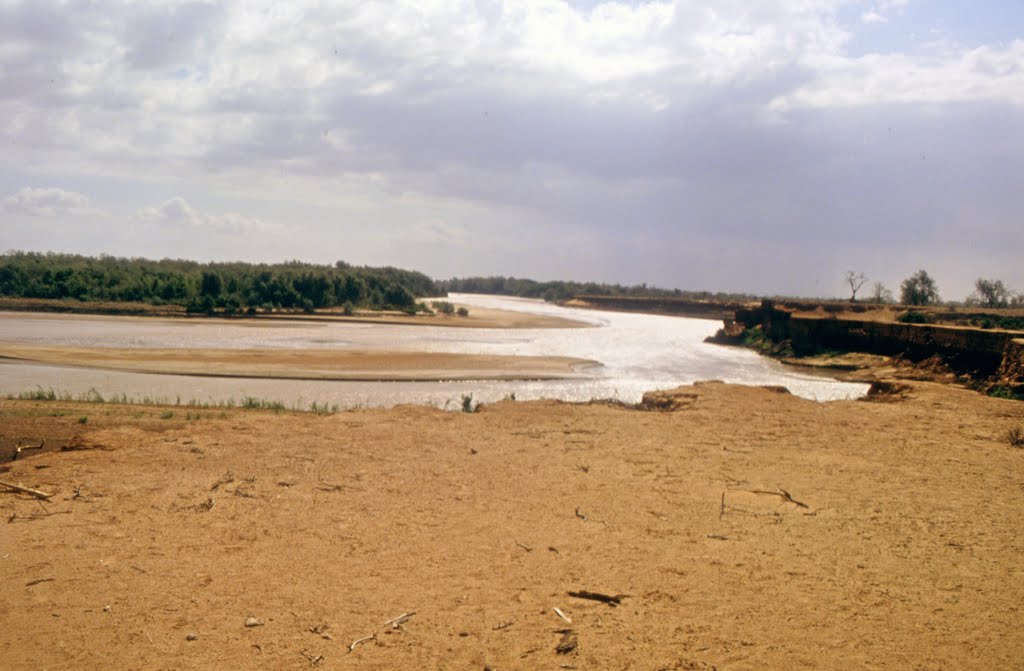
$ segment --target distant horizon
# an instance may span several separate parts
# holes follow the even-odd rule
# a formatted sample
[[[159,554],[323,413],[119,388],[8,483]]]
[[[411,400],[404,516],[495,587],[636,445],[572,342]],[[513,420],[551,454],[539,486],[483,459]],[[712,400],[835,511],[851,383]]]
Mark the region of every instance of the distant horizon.
[[[836,295],[821,295],[765,293],[754,290],[726,290],[711,288],[672,287],[641,282],[635,283],[559,277],[547,279],[517,275],[491,274],[436,276],[414,267],[398,266],[394,264],[362,264],[343,259],[336,259],[330,262],[318,262],[295,258],[288,258],[276,260],[251,261],[242,259],[208,260],[181,257],[129,256],[108,253],[88,254],[51,250],[42,251],[38,250],[9,249],[0,252],[0,256],[13,254],[68,255],[98,259],[102,257],[151,261],[172,261],[200,264],[216,264],[283,265],[294,263],[323,267],[333,267],[340,262],[352,267],[379,268],[392,267],[397,269],[422,273],[435,282],[445,282],[462,279],[485,278],[502,278],[541,283],[594,284],[621,287],[625,289],[645,287],[653,292],[680,292],[686,294],[702,293],[750,297],[761,299],[784,299],[834,301],[845,302],[850,301],[850,296]],[[940,286],[940,304],[965,304],[972,294],[959,298],[942,294]],[[870,303],[871,280],[858,291],[858,303]],[[900,285],[887,286],[898,304]],[[1014,294],[1024,294],[1010,287]]]
[[[191,0],[71,3],[48,0],[13,0],[0,5],[0,247],[130,256],[261,262],[282,257],[418,268],[432,276],[581,277],[591,281],[800,296],[842,296],[846,270],[862,272],[897,292],[900,281],[923,267],[935,278],[943,299],[963,300],[981,276],[1024,292],[1024,3],[939,0],[841,0],[746,3],[681,0],[478,0],[455,3],[198,2]]]

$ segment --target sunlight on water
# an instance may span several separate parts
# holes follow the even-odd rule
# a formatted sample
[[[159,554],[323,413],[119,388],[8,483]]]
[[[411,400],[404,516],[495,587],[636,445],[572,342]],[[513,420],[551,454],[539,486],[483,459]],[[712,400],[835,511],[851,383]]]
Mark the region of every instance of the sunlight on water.
[[[287,348],[412,350],[479,354],[567,356],[599,361],[601,365],[587,370],[584,379],[556,381],[355,382],[190,377],[133,373],[9,362],[0,364],[0,393],[11,394],[42,388],[78,395],[94,389],[104,396],[214,402],[251,396],[281,402],[290,407],[307,408],[311,402],[349,407],[387,407],[408,402],[458,409],[463,395],[471,393],[475,402],[491,402],[514,395],[519,401],[543,398],[577,401],[611,398],[634,404],[647,391],[712,379],[750,385],[782,385],[801,397],[822,401],[861,397],[868,386],[803,374],[747,350],[703,343],[721,324],[717,321],[625,313],[570,309],[531,300],[472,295],[452,295],[451,300],[472,307],[496,308],[567,317],[595,325],[591,328],[555,329],[478,329],[331,323],[266,324],[254,321],[222,322],[96,318],[40,318],[29,315],[3,315],[1,340],[33,344],[89,347],[170,348]]]

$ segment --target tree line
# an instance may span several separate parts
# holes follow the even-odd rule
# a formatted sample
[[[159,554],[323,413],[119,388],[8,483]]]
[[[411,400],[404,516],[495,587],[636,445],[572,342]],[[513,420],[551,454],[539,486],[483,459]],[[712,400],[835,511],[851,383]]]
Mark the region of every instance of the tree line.
[[[591,282],[559,281],[538,281],[530,279],[500,276],[456,278],[439,282],[440,286],[448,292],[501,295],[543,299],[547,301],[560,301],[583,295],[652,297],[682,297],[694,300],[735,301],[744,301],[756,299],[753,295],[702,291],[683,291],[679,289],[665,289],[642,284],[629,286]]]
[[[340,261],[333,265],[319,265],[293,261],[275,264],[225,263],[200,263],[186,260],[127,258],[13,251],[0,256],[0,296],[25,298],[70,299],[85,301],[142,302],[157,305],[180,305],[193,312],[269,311],[274,309],[369,308],[414,310],[419,297],[443,295],[443,290],[424,273],[390,267],[356,267]]]
[[[1024,293],[1015,293],[1000,280],[996,279],[978,278],[975,283],[975,291],[965,299],[964,304],[968,306],[977,306],[986,308],[1024,307]],[[903,280],[900,286],[900,304],[918,306],[939,305],[941,301],[937,283],[923,268]],[[851,301],[857,301],[857,294],[868,281],[867,275],[850,270],[845,273],[844,280],[851,290]],[[894,294],[880,282],[875,281],[869,301],[876,303],[894,303]]]

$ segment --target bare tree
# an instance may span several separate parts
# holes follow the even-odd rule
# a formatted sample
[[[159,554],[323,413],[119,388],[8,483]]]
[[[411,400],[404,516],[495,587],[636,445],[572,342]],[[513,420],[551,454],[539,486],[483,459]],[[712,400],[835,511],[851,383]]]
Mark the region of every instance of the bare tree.
[[[856,302],[856,295],[863,285],[869,280],[865,273],[858,273],[852,270],[847,270],[845,276],[845,280],[851,290],[851,302]]]
[[[894,296],[891,290],[885,287],[883,283],[875,281],[872,286],[872,302],[879,304],[891,303],[894,302]]]

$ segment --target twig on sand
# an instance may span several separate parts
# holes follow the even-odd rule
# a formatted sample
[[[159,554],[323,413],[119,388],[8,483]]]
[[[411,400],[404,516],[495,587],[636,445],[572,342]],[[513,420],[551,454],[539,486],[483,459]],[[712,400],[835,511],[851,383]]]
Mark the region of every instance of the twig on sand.
[[[516,540],[515,544],[527,552],[532,552],[533,548],[526,545],[517,541]]]
[[[595,600],[605,603],[612,607],[616,607],[621,604],[622,599],[629,596],[628,594],[620,594],[612,595],[584,590],[572,591],[566,592],[569,596],[582,599]]]
[[[553,612],[557,615],[564,621],[569,624],[573,623],[571,619],[558,607],[553,607]]]
[[[22,443],[25,439],[23,438],[16,447],[15,452],[13,456],[12,461],[16,460],[20,456],[23,451],[28,450],[41,450],[45,445],[45,438],[41,439],[40,443],[37,445],[23,445]]]
[[[556,647],[556,654],[567,654],[577,649],[578,645],[578,639],[575,631],[571,629],[565,629],[556,633],[562,633],[562,638]]]
[[[311,666],[316,666],[320,663],[324,661],[324,656],[319,654],[318,655],[314,655],[305,650],[300,653],[311,663]]]
[[[591,520],[608,526],[608,522],[604,520],[600,520],[589,516],[581,512],[578,506],[575,510],[575,516],[585,522]]]
[[[789,492],[781,488],[777,491],[759,490],[749,490],[751,493],[778,496],[787,502],[792,503],[801,508],[809,509],[808,505],[800,501],[794,499]]]
[[[372,634],[372,635],[362,638],[356,640],[352,642],[348,648],[348,651],[351,652],[361,643],[376,639],[376,634]]]
[[[390,625],[392,629],[397,629],[416,613],[416,611],[413,611],[403,614],[385,622],[384,625],[386,626]]]
[[[10,483],[4,481],[0,481],[0,486],[6,487],[15,492],[29,494],[41,500],[47,500],[53,496],[53,494],[49,494],[33,489]]]
[[[45,578],[37,579],[29,582],[24,586],[28,587],[47,582],[51,582],[55,580],[55,579],[51,577],[49,578]]]
[[[234,480],[234,476],[233,472],[229,471],[222,476],[211,486],[210,491],[216,491],[220,487],[224,485],[232,483]]]

